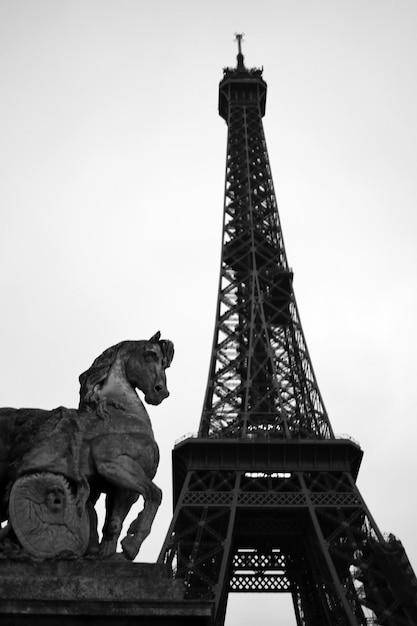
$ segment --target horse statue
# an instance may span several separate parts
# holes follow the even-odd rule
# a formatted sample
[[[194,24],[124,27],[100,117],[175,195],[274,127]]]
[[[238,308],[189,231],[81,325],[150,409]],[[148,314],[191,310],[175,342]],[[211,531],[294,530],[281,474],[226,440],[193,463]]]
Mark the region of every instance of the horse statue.
[[[123,523],[130,509],[141,495],[144,500],[143,509],[129,527],[128,533],[121,543],[124,556],[131,560],[135,558],[144,539],[148,536],[162,496],[161,490],[153,483],[159,460],[159,453],[148,414],[136,391],[143,391],[145,402],[158,406],[168,395],[165,370],[170,366],[174,353],[172,341],[161,340],[159,332],[148,340],[122,342],[104,351],[80,377],[80,401],[78,410],[61,407],[51,410],[0,408],[0,520],[8,522],[0,531],[0,543],[11,542],[35,556],[43,558],[60,556],[69,553],[81,556],[87,553],[101,557],[109,557],[115,554]],[[98,539],[97,518],[94,506],[102,493],[106,494],[106,512],[101,543]]]

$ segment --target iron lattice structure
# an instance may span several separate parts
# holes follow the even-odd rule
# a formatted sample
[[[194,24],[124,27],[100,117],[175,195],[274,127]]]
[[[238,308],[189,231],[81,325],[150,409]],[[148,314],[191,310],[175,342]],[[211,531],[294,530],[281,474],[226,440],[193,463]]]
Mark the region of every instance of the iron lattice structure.
[[[228,124],[227,156],[222,254],[216,324],[206,395],[198,435],[178,443],[173,450],[174,514],[159,560],[173,567],[175,577],[184,581],[185,598],[213,600],[213,625],[223,626],[229,592],[291,592],[298,626],[412,626],[417,624],[417,581],[401,543],[393,536],[384,539],[355,484],[363,452],[354,441],[335,438],[316,382],[299,317],[292,285],[292,274],[287,261],[262,123],[266,99],[266,87],[261,70],[245,68],[238,35],[239,50],[236,69],[226,69],[219,90],[219,112]]]
[[[264,434],[270,437],[291,438],[296,437],[327,438],[333,435],[313,371],[298,313],[292,285],[292,273],[288,266],[262,123],[267,89],[260,70],[246,70],[241,59],[237,70],[225,70],[225,76],[220,85],[219,113],[228,123],[228,131],[223,239],[218,305],[209,378],[200,428],[200,437],[241,437]]]

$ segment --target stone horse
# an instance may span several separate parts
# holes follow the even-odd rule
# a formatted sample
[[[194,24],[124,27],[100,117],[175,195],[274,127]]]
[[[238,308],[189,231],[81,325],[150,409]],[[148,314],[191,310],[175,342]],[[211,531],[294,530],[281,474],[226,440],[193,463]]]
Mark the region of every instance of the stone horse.
[[[136,391],[143,391],[146,403],[158,405],[168,396],[165,371],[172,361],[174,350],[172,342],[160,339],[159,332],[147,341],[124,341],[104,351],[80,377],[80,402],[78,410],[61,407],[52,411],[33,409],[0,409],[0,495],[3,499],[0,511],[2,520],[9,520],[8,525],[1,531],[3,536],[15,534],[25,548],[24,533],[20,528],[21,508],[15,515],[15,525],[11,520],[16,507],[14,493],[18,485],[33,479],[42,485],[42,480],[60,477],[70,485],[77,507],[88,511],[89,525],[89,551],[107,558],[115,553],[123,522],[131,507],[141,495],[144,500],[143,509],[131,525],[122,543],[123,552],[128,559],[134,559],[143,541],[148,535],[162,496],[161,491],[153,482],[159,460],[159,453],[148,414]],[[97,522],[94,506],[101,493],[106,493],[106,512],[102,540],[98,545]],[[52,497],[50,512],[57,514],[62,503],[58,491],[53,489],[45,499],[46,505]],[[25,491],[18,492],[20,500]]]

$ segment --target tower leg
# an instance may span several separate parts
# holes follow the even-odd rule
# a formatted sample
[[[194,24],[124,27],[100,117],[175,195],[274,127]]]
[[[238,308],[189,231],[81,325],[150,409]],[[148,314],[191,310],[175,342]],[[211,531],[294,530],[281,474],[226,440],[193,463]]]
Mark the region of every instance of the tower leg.
[[[332,559],[329,553],[328,546],[323,535],[320,525],[318,521],[315,509],[310,496],[310,492],[306,485],[303,474],[299,473],[299,478],[308,506],[320,553],[324,563],[323,569],[326,576],[328,588],[334,592],[329,594],[333,605],[332,609],[335,611],[335,617],[338,621],[333,623],[349,626],[358,626],[358,622],[357,617],[353,614],[352,609],[347,599],[345,590],[340,581],[339,576]],[[366,626],[365,617],[360,623]]]
[[[224,542],[224,551],[220,569],[218,582],[215,593],[215,609],[214,626],[223,626],[225,620],[229,591],[229,586],[230,574],[232,567],[232,560],[233,554],[232,549],[237,507],[241,478],[241,474],[237,473],[230,513],[227,530]]]

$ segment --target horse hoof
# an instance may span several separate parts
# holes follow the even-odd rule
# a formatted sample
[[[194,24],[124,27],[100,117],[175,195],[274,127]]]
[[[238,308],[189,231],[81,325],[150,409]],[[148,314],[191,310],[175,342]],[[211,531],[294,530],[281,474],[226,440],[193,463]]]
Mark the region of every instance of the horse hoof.
[[[87,548],[86,556],[88,556],[95,557],[99,555],[99,547],[98,545],[94,545]]]
[[[134,538],[127,536],[129,537],[125,537],[121,542],[121,544],[123,551],[124,555],[130,560],[134,560],[134,559],[137,555],[139,551],[139,549],[134,539]]]
[[[116,553],[117,542],[111,541],[105,541],[101,543],[99,547],[98,554],[100,558],[107,558],[111,556]]]

